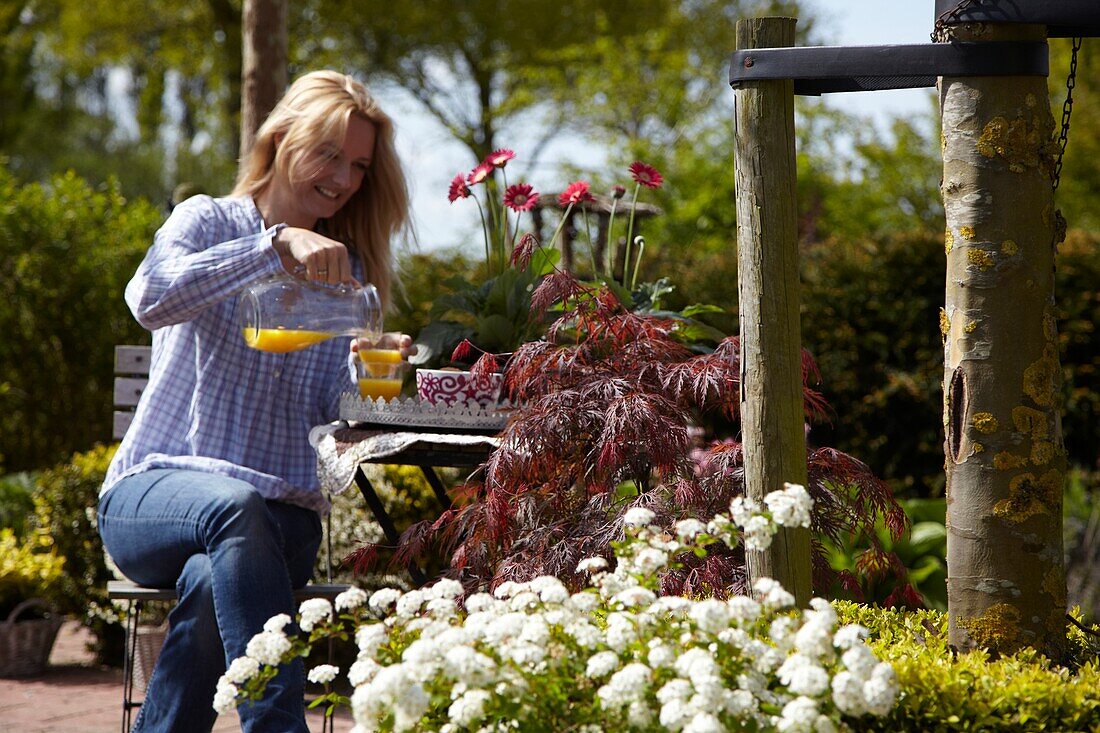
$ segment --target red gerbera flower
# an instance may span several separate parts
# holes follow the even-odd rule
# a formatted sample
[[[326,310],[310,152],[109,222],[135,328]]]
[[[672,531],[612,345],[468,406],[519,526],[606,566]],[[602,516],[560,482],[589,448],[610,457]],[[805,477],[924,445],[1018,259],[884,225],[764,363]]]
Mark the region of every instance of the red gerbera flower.
[[[663,182],[663,176],[653,167],[640,161],[636,161],[630,165],[629,170],[634,181],[648,188],[659,188]]]
[[[448,195],[448,199],[452,203],[459,199],[469,197],[471,193],[465,181],[465,177],[461,173],[456,175],[450,184]]]
[[[470,174],[467,177],[466,182],[471,186],[481,183],[493,172],[493,166],[486,162],[482,162],[472,170]]]
[[[507,162],[515,157],[514,151],[510,149],[499,149],[492,152],[482,163],[487,164],[493,167],[497,167],[504,168]]]
[[[585,201],[592,201],[593,198],[589,191],[589,186],[588,182],[582,180],[570,184],[560,196],[559,201],[560,205],[564,207]]]
[[[533,191],[533,187],[529,184],[515,184],[507,188],[505,192],[503,201],[506,206],[516,212],[527,211],[533,208],[539,198],[539,194]]]

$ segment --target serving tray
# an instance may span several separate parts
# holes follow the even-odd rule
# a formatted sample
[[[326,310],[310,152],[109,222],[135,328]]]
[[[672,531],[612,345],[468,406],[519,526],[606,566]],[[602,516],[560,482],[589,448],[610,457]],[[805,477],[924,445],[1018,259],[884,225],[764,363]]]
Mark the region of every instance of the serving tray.
[[[388,400],[365,398],[354,392],[346,392],[340,398],[340,419],[394,426],[491,430],[500,430],[506,425],[510,411],[510,405],[506,402],[485,409],[475,404],[447,406],[430,404],[413,397]]]

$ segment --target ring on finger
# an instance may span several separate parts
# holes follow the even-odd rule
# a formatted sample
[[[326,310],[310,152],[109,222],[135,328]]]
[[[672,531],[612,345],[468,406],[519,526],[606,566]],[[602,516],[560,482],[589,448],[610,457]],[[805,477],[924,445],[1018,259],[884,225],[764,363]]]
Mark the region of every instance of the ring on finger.
[[[317,270],[318,275],[326,275],[329,273],[328,272],[327,268],[322,268]]]

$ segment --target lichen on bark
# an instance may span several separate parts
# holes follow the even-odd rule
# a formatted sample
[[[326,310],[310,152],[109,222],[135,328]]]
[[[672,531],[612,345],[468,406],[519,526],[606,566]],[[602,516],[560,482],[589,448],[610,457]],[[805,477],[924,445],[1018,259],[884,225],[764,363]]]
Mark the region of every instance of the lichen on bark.
[[[980,616],[962,622],[962,626],[979,648],[991,649],[1006,653],[1018,651],[1023,645],[1020,638],[1020,612],[1010,604],[1002,603],[991,606]]]

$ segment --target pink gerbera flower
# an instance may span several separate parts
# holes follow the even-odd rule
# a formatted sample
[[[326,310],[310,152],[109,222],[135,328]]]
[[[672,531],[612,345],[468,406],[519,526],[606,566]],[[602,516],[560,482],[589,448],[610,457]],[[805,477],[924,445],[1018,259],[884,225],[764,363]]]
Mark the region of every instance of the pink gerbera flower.
[[[465,181],[465,177],[461,173],[456,175],[450,184],[448,195],[448,199],[452,203],[459,199],[470,197],[471,193]]]
[[[484,181],[493,171],[493,166],[486,162],[482,162],[474,168],[468,176],[466,182],[471,186],[476,185]]]
[[[589,183],[583,180],[574,182],[567,187],[559,197],[559,202],[562,207],[567,206],[585,201],[592,201],[593,198],[589,191]]]
[[[487,164],[493,167],[497,167],[504,168],[507,162],[515,157],[514,151],[510,149],[499,149],[492,152],[482,163]]]
[[[539,194],[533,191],[533,187],[529,184],[515,184],[507,188],[505,192],[503,201],[506,206],[516,212],[528,211],[534,207],[539,198]]]
[[[639,184],[648,188],[659,188],[663,182],[663,176],[653,167],[640,161],[636,161],[630,165],[629,170],[633,180]]]

